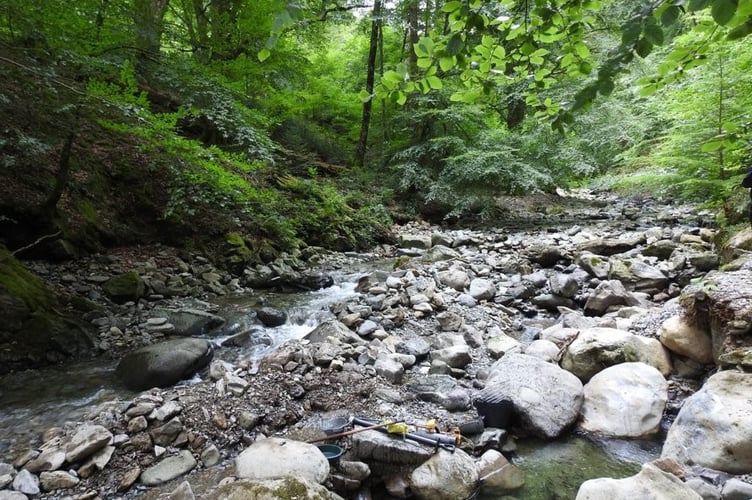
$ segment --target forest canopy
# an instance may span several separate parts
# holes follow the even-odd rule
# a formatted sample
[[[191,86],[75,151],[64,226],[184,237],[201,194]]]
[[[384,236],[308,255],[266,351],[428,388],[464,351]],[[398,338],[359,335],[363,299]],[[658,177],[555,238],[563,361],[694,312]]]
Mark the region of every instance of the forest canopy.
[[[87,117],[108,131],[137,138],[143,150],[172,156],[163,198],[154,208],[156,218],[173,223],[223,206],[238,214],[223,223],[224,230],[270,237],[294,245],[302,241],[349,247],[379,238],[371,229],[410,212],[437,220],[498,215],[494,199],[501,194],[524,194],[597,181],[603,186],[698,200],[717,206],[728,204],[750,157],[750,33],[752,29],[752,2],[744,0],[663,0],[624,2],[601,0],[402,0],[398,1],[318,0],[84,0],[79,2],[7,0],[0,9],[0,39],[7,50],[1,60],[5,78],[31,74],[39,86],[28,99],[56,97],[46,109],[61,121],[80,125]],[[7,168],[27,164],[60,148],[65,138],[9,123],[1,143]],[[6,103],[20,97],[8,89],[1,95]]]

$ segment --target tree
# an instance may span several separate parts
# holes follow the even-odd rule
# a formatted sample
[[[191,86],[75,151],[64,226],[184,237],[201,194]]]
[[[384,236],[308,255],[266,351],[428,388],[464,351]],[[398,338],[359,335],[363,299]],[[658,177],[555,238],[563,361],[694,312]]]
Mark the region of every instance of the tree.
[[[160,59],[161,41],[164,29],[164,17],[170,0],[133,0],[133,22],[134,26],[137,69],[141,73],[145,72],[148,66]]]
[[[370,38],[366,77],[366,88],[367,98],[364,99],[360,133],[355,155],[354,164],[357,166],[363,166],[365,159],[371,116],[372,106],[372,96],[374,87],[377,51],[379,46],[381,23],[381,13],[382,7],[381,0],[374,0],[374,4],[372,14]]]

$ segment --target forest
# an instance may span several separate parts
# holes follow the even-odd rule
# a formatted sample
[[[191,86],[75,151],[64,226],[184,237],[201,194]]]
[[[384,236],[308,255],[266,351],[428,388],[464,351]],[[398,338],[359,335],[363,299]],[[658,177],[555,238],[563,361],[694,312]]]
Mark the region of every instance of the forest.
[[[752,29],[752,2],[744,0],[669,0],[629,2],[602,0],[413,0],[360,2],[348,0],[85,0],[80,2],[8,0],[0,9],[2,150],[2,241],[12,251],[54,253],[42,238],[64,240],[68,253],[137,242],[162,241],[188,246],[245,245],[249,260],[307,244],[339,249],[363,248],[389,237],[389,224],[417,218],[443,223],[496,221],[505,215],[494,200],[501,194],[526,195],[577,186],[699,202],[718,209],[722,220],[736,224],[744,199],[737,186],[750,161],[751,53],[746,36]]]

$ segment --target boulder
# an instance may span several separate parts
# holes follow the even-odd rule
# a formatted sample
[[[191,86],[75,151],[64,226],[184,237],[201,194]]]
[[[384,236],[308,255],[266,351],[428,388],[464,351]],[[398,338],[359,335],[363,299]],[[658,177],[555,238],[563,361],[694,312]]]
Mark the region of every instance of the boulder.
[[[118,364],[116,374],[126,387],[133,390],[142,390],[154,387],[168,387],[183,379],[189,378],[212,361],[213,349],[211,343],[206,340],[193,338],[178,338],[143,347],[125,355]]]
[[[667,401],[668,383],[662,374],[655,368],[644,363],[623,363],[604,369],[593,376],[584,388],[584,400],[581,411],[582,418],[580,425],[584,431],[612,437],[640,438],[655,434],[659,431],[664,409]]]
[[[733,371],[721,371],[711,376],[699,391],[687,398],[668,432],[662,452],[662,457],[671,457],[684,464],[693,464],[734,474],[744,474],[752,472],[752,448],[749,443],[752,432],[752,421],[749,417],[752,398],[752,374]]]
[[[276,438],[269,438],[256,441],[237,456],[235,460],[235,468],[236,474],[239,478],[258,480],[280,479],[288,476],[307,480],[314,483],[323,483],[329,475],[330,468],[328,461],[322,452],[313,444],[288,439]]]
[[[76,463],[92,455],[109,444],[113,438],[112,433],[101,425],[85,424],[78,427],[75,433],[65,448],[65,457],[67,462],[72,463]]]
[[[330,491],[322,485],[301,477],[285,477],[280,479],[268,480],[251,480],[243,479],[225,484],[207,496],[207,500],[278,500],[287,498],[301,500],[343,500],[340,496]]]
[[[471,280],[468,293],[476,300],[480,301],[493,299],[497,291],[496,287],[492,281],[484,278],[476,278]]]
[[[287,315],[284,311],[270,307],[263,307],[257,311],[257,318],[265,327],[274,327],[283,325],[287,320]]]
[[[328,342],[326,341],[340,342],[348,344],[360,344],[365,345],[367,342],[341,322],[335,320],[331,320],[322,323],[304,337],[311,342]]]
[[[681,315],[675,315],[665,320],[662,324],[659,330],[659,337],[662,344],[671,351],[675,353],[703,364],[711,364],[713,361],[712,340],[709,332],[690,320],[687,316]]]
[[[600,478],[586,481],[580,486],[575,500],[632,500],[636,499],[647,500],[702,500],[701,496],[675,476],[663,471],[654,465],[648,463],[643,465],[641,471],[636,475],[622,479]]]
[[[460,449],[456,449],[453,453],[440,448],[433,456],[414,470],[410,476],[410,488],[415,497],[422,500],[464,499],[470,497],[477,485],[479,478],[479,473],[472,458]]]
[[[460,292],[464,291],[470,285],[470,279],[466,271],[455,269],[438,272],[438,279],[440,284],[454,289]]]
[[[178,454],[166,457],[156,464],[146,469],[141,473],[140,482],[147,486],[153,486],[161,484],[183,475],[192,470],[198,463],[189,450],[181,450]]]
[[[555,438],[574,423],[578,417],[583,400],[583,385],[577,377],[555,365],[535,357],[522,354],[511,353],[506,355],[492,365],[486,387],[479,393],[479,398],[499,401],[503,399],[510,400],[514,406],[514,419],[524,431],[543,438]],[[489,393],[486,399],[484,393]]]
[[[610,259],[609,278],[612,280],[619,280],[628,290],[643,291],[654,293],[663,290],[667,287],[669,280],[667,276],[658,269],[650,265],[638,258],[619,258],[613,257]]]
[[[669,375],[671,371],[670,357],[667,351],[658,340],[632,334],[628,332],[612,328],[596,327],[582,330],[564,351],[561,361],[561,367],[573,373],[585,383],[599,371],[607,367],[626,362],[642,362],[654,367],[665,376]]]
[[[422,464],[434,454],[435,450],[429,447],[416,445],[414,442],[406,441],[397,436],[388,435],[376,430],[367,430],[352,435],[351,459],[362,461],[369,464],[373,469],[373,462],[391,465],[403,465],[416,466]]]
[[[599,238],[586,241],[577,245],[577,250],[581,252],[588,252],[603,256],[610,256],[621,253],[624,253],[636,248],[646,242],[646,236],[642,233],[626,234],[616,238]]]
[[[122,304],[130,301],[135,302],[139,300],[144,294],[146,286],[143,280],[136,271],[131,271],[126,273],[114,276],[102,284],[102,288],[105,294],[109,299],[118,304]]]
[[[201,310],[189,308],[182,308],[177,310],[168,310],[160,309],[153,311],[167,318],[169,323],[174,326],[173,334],[186,337],[204,335],[208,334],[222,327],[225,323],[225,319],[220,316]]]
[[[617,280],[607,280],[601,282],[589,295],[584,308],[585,314],[592,316],[600,316],[609,311],[610,308],[618,306],[632,306],[639,305],[639,301],[632,293],[628,292],[622,283]]]

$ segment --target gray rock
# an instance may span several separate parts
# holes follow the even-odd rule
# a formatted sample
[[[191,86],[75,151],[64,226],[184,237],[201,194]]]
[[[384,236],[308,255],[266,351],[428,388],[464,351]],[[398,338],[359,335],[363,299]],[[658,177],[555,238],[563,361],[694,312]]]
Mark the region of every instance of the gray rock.
[[[117,376],[127,388],[134,390],[142,390],[154,387],[168,387],[179,381],[190,377],[210,363],[213,356],[213,349],[211,343],[206,340],[194,338],[178,338],[144,347],[125,355],[121,360],[116,370]]]
[[[174,400],[172,400],[167,402],[161,406],[153,410],[149,415],[149,419],[154,420],[165,421],[181,413],[183,409],[179,402]]]
[[[70,463],[76,463],[88,457],[108,445],[111,441],[113,436],[109,430],[102,426],[98,425],[85,424],[77,428],[76,432],[66,446],[65,450],[66,456],[66,461]]]
[[[700,390],[685,400],[667,435],[662,452],[662,457],[674,458],[681,463],[698,465],[734,474],[742,474],[752,472],[752,450],[749,438],[752,434],[752,421],[749,417],[749,402],[752,398],[752,374],[730,371],[721,371],[711,376]]]
[[[452,368],[464,368],[473,361],[470,353],[470,349],[467,344],[450,346],[442,349],[434,350],[430,352],[431,359],[442,361]]]
[[[401,248],[410,248],[427,249],[431,248],[431,239],[430,235],[421,235],[401,234],[399,237],[399,243]]]
[[[225,319],[217,315],[205,311],[188,308],[184,308],[177,310],[164,310],[154,311],[160,313],[167,317],[170,323],[174,326],[176,335],[189,337],[208,334],[218,329],[225,324]]]
[[[639,301],[632,293],[628,292],[620,281],[616,280],[603,281],[590,293],[584,307],[586,314],[594,316],[600,316],[607,312],[611,307],[618,306],[634,306],[639,305]]]
[[[8,463],[0,462],[0,490],[6,486],[11,483],[16,473],[15,469],[12,465]]]
[[[284,498],[293,498],[303,500],[343,500],[340,496],[330,491],[326,487],[301,477],[285,477],[280,479],[266,480],[253,480],[243,479],[225,484],[205,498],[209,500],[278,500]]]
[[[183,425],[178,417],[174,417],[163,425],[153,428],[150,433],[154,444],[162,446],[166,446],[172,443],[178,435],[183,429]]]
[[[431,347],[427,340],[421,337],[414,335],[408,335],[403,337],[397,347],[397,352],[414,356],[418,360],[426,358],[431,350]]]
[[[436,318],[439,324],[441,331],[459,331],[465,323],[463,317],[458,314],[453,312],[446,311],[441,313],[437,314]]]
[[[490,401],[510,400],[514,406],[514,412],[522,428],[534,435],[545,438],[553,438],[558,436],[566,429],[574,424],[578,417],[583,400],[583,386],[578,378],[555,365],[535,357],[522,354],[511,353],[506,355],[492,365],[491,371],[485,387],[477,398]]]
[[[570,298],[552,294],[543,294],[535,296],[530,300],[536,306],[549,311],[556,312],[562,307],[571,308],[576,307],[576,303]]]
[[[438,262],[447,261],[459,257],[459,253],[455,250],[443,245],[435,245],[426,251],[426,253],[420,258],[424,262]]]
[[[62,489],[68,489],[73,487],[79,483],[80,479],[65,471],[55,470],[57,471],[45,471],[41,473],[39,478],[42,491],[47,492]]]
[[[519,353],[521,350],[521,345],[519,341],[509,336],[502,333],[489,339],[486,344],[486,349],[489,355],[494,359],[499,359],[507,353],[515,352]]]
[[[326,342],[329,337],[345,344],[366,345],[367,341],[364,340],[342,323],[335,320],[332,320],[322,323],[311,332],[304,337],[311,342]]]
[[[438,272],[438,279],[440,284],[454,289],[461,292],[465,290],[470,285],[470,278],[466,271],[458,269],[453,269],[449,270]]]
[[[178,487],[169,494],[168,500],[195,500],[195,496],[192,490],[190,483],[187,481],[183,481]]]
[[[18,491],[6,490],[0,490],[0,500],[28,500],[28,496]]]
[[[357,330],[358,335],[362,337],[367,336],[379,329],[379,324],[374,321],[370,320],[364,320],[360,325]]]
[[[114,303],[122,304],[130,301],[137,302],[144,294],[146,287],[143,280],[136,271],[133,271],[112,277],[102,284],[103,291]]]
[[[685,484],[688,486],[701,496],[703,500],[721,500],[721,492],[717,487],[698,477],[686,479]]]
[[[51,448],[42,451],[38,456],[25,464],[24,468],[33,473],[38,473],[42,471],[46,471],[57,470],[65,462],[66,454],[63,450],[56,448]]]
[[[257,318],[265,327],[275,327],[283,325],[287,320],[287,315],[284,311],[270,307],[263,307],[257,311]]]
[[[80,477],[86,478],[92,475],[96,471],[101,471],[109,462],[115,450],[115,446],[106,446],[99,450],[89,457],[89,458],[77,471]]]
[[[561,297],[574,298],[579,290],[579,284],[576,278],[572,274],[554,273],[549,278],[549,285],[553,294]]]
[[[381,376],[392,384],[400,384],[405,372],[404,366],[399,362],[387,356],[380,356],[374,364],[374,368],[377,374]]]
[[[752,484],[749,483],[737,478],[729,478],[724,485],[722,489],[722,498],[725,500],[749,500],[752,496]]]
[[[375,462],[394,465],[420,465],[433,455],[434,450],[426,446],[416,446],[414,442],[405,441],[401,437],[389,435],[375,430],[366,430],[352,435],[352,447],[350,451],[354,459],[368,463]]]
[[[189,472],[196,466],[197,462],[190,451],[186,450],[181,450],[178,454],[166,457],[156,464],[146,469],[140,474],[140,482],[147,486],[155,486],[169,481]]]
[[[13,489],[26,495],[34,496],[40,493],[39,482],[39,478],[27,470],[24,469],[18,472],[12,482]]]
[[[418,399],[440,405],[450,411],[459,411],[468,409],[471,403],[469,394],[464,390],[459,387],[456,380],[450,376],[442,374],[431,374],[415,379],[405,386],[407,390],[415,395]]]
[[[305,479],[314,483],[323,483],[329,475],[330,468],[327,459],[319,449],[312,444],[287,439],[275,438],[269,438],[256,441],[237,456],[235,460],[235,470],[238,477],[246,479],[266,480],[283,478],[288,476]]]
[[[493,282],[487,279],[481,278],[474,278],[470,283],[468,292],[474,299],[479,301],[490,300],[496,295],[497,289]]]
[[[214,444],[210,444],[203,450],[200,457],[202,463],[204,467],[211,467],[215,465],[219,462],[221,458],[220,453],[218,449]]]
[[[441,448],[433,456],[414,470],[410,476],[410,484],[411,490],[419,499],[430,500],[461,499],[470,497],[477,485],[479,478],[478,470],[472,458],[459,448],[452,453]]]
[[[649,463],[643,465],[641,471],[636,475],[622,479],[600,478],[586,481],[581,485],[575,500],[601,500],[605,499],[614,500],[650,499],[673,500],[702,500],[702,497],[675,476],[662,470]]]

